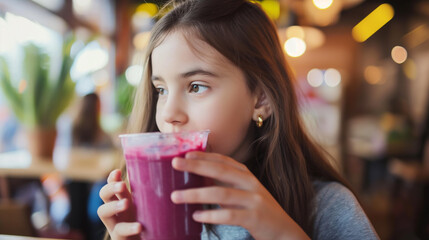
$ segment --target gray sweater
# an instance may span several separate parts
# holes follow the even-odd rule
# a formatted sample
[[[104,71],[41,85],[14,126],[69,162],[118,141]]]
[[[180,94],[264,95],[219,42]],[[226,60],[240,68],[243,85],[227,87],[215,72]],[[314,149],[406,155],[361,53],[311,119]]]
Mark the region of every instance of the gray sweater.
[[[380,239],[355,197],[349,189],[338,183],[334,182],[324,182],[316,181],[314,184],[316,194],[315,198],[314,221],[313,234],[312,239],[317,240],[334,240],[339,239],[355,240],[367,239],[365,240]],[[238,226],[217,225],[213,228],[221,240],[249,240],[254,238],[244,229]],[[207,240],[218,239],[213,233],[205,231],[204,229],[200,239]]]

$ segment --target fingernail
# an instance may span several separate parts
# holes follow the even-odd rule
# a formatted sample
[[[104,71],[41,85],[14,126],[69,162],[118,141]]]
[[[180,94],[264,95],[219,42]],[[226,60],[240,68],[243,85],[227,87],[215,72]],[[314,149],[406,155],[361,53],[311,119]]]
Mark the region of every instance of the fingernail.
[[[117,203],[117,206],[116,206],[118,210],[123,210],[125,207],[125,199],[121,200]]]
[[[114,190],[117,192],[122,191],[122,186],[123,184],[119,182],[120,183],[115,183]]]
[[[201,220],[202,216],[202,212],[201,211],[197,211],[193,213],[193,219],[196,221],[201,221],[202,219]]]
[[[185,162],[182,160],[184,159],[178,158],[177,157],[173,159],[172,162],[172,166],[176,168],[180,167],[184,167],[185,166]]]
[[[172,192],[171,196],[171,200],[175,203],[178,203],[182,201],[183,199],[183,194],[179,191],[174,191],[176,192]]]
[[[130,228],[132,229],[130,229],[133,233],[137,233],[136,234],[140,232],[140,224],[138,223],[133,224]]]

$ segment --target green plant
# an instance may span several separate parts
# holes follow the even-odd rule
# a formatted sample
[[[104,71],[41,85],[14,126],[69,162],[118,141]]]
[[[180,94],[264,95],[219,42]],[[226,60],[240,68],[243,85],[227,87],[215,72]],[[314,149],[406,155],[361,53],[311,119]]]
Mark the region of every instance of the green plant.
[[[6,60],[0,56],[0,86],[13,111],[22,124],[28,127],[55,128],[56,121],[60,115],[70,103],[74,96],[75,83],[70,76],[70,69],[73,63],[74,59],[70,54],[71,47],[75,38],[69,38],[63,43],[62,54],[62,62],[59,74],[56,78],[49,77],[50,67],[50,60],[48,55],[43,52],[40,48],[33,44],[29,44],[24,47],[23,78],[18,87],[11,77]]]
[[[131,112],[133,105],[134,96],[136,88],[136,87],[128,83],[124,73],[117,78],[116,85],[116,98],[117,108],[120,114],[125,117],[128,117]]]

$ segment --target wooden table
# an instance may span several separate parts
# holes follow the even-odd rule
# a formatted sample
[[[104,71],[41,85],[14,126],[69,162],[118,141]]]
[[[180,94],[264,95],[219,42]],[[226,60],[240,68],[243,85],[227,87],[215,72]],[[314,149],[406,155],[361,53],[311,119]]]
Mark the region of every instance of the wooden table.
[[[86,148],[55,148],[53,159],[38,158],[32,157],[28,151],[23,150],[5,153],[0,153],[0,199],[10,199],[8,178],[29,178],[38,179],[47,174],[57,174],[64,179],[71,180],[70,182],[86,182],[90,184],[99,181],[105,180],[110,172],[115,168],[119,168],[122,160],[122,154],[120,150],[101,150]],[[0,235],[0,240],[21,240],[42,239],[40,238],[31,238],[15,236]],[[82,208],[86,208],[86,203],[77,202],[71,198],[71,212],[76,206]]]
[[[36,178],[47,174],[58,173],[63,177],[68,179],[82,181],[94,182],[105,179],[112,170],[120,167],[120,163],[122,158],[122,153],[118,150],[99,150],[87,148],[56,148],[54,154],[53,159],[36,158],[31,156],[29,152],[25,150],[4,153],[0,153],[0,177],[19,177]]]

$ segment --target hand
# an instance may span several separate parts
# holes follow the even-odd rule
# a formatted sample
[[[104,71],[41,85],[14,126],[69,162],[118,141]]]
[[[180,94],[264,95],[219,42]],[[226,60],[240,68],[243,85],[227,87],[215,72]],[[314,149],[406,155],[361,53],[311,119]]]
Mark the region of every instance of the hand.
[[[199,211],[194,213],[193,217],[195,221],[206,223],[216,224],[237,225],[247,229],[252,236],[256,239],[309,239],[305,233],[289,216],[252,173],[247,168],[244,164],[238,162],[230,158],[219,154],[199,152],[190,152],[183,158],[177,158],[173,159],[172,166],[177,170],[190,172],[199,175],[211,178],[220,183],[214,186],[176,191],[172,193],[171,198],[174,203],[218,204],[222,207],[220,209]]]
[[[110,173],[106,184],[100,191],[100,196],[104,203],[103,205],[99,207],[97,212],[101,220],[106,227],[109,234],[112,240],[140,239],[138,234],[142,232],[142,227],[140,223],[136,222],[136,211],[132,203],[132,199],[131,194],[128,190],[125,183],[121,178],[121,170],[115,170]]]

